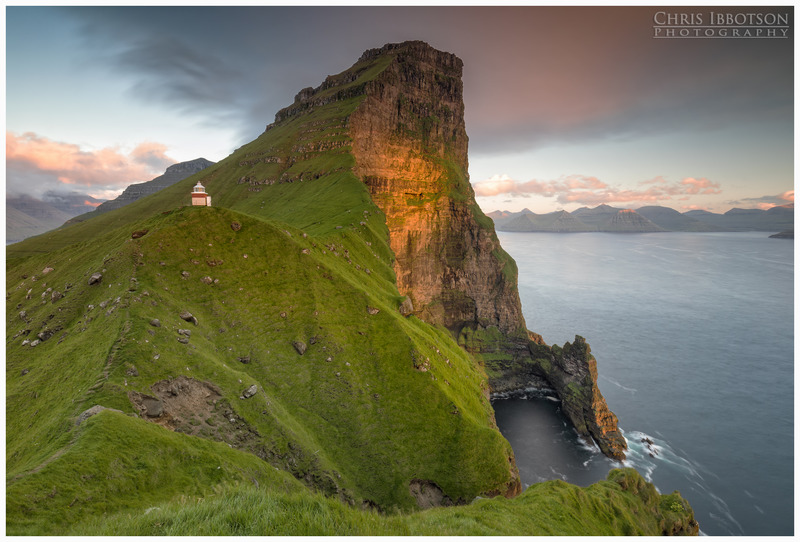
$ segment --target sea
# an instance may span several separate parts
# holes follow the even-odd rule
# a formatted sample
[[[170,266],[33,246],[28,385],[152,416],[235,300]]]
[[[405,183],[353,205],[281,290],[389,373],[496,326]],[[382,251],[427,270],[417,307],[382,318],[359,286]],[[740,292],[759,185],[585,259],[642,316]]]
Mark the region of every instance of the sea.
[[[703,535],[794,535],[794,240],[770,239],[768,233],[523,233],[497,232],[502,246],[518,262],[520,295],[528,329],[541,334],[548,344],[572,342],[576,334],[585,337],[597,361],[599,386],[629,445],[628,458],[623,464],[604,457],[595,446],[582,442],[564,417],[558,399],[546,391],[531,390],[526,396],[493,400],[498,426],[513,447],[523,486],[558,478],[584,487],[605,478],[609,470],[620,466],[634,467],[664,495],[677,490],[690,502]]]

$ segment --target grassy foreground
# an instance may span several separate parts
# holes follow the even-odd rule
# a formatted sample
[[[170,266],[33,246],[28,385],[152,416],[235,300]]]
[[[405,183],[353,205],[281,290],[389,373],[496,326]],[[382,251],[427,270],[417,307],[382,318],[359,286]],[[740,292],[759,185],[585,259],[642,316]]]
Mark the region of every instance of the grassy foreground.
[[[678,534],[691,529],[688,503],[677,494],[662,496],[633,469],[619,469],[610,472],[607,480],[582,488],[556,480],[534,485],[516,499],[479,499],[467,506],[439,508],[409,514],[385,516],[372,511],[362,511],[318,494],[302,493],[288,494],[272,490],[262,491],[251,485],[226,488],[212,497],[195,502],[175,501],[134,514],[120,514],[90,521],[71,530],[68,534],[77,535],[369,535],[647,535]]]

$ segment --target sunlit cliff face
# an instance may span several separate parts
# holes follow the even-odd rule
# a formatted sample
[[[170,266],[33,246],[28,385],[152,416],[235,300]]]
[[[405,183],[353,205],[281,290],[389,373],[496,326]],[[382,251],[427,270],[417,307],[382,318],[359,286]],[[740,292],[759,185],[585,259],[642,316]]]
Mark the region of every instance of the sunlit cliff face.
[[[410,296],[418,315],[430,322],[444,325],[456,333],[464,326],[496,326],[505,332],[524,332],[525,325],[516,288],[516,275],[509,281],[498,258],[499,244],[493,232],[479,225],[474,214],[477,207],[467,176],[467,137],[464,123],[460,59],[426,47],[413,51],[415,62],[406,62],[401,52],[380,77],[367,86],[365,100],[349,118],[353,154],[356,160],[355,172],[368,187],[373,200],[385,214],[390,236],[390,245],[396,257],[394,265],[399,293]]]

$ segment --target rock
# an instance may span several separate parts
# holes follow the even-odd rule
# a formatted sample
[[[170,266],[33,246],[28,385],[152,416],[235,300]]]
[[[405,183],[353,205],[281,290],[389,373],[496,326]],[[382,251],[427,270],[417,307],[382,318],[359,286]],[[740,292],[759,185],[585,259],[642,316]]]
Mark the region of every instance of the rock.
[[[180,318],[195,325],[198,325],[198,320],[191,313],[186,310],[182,310],[180,314]]]
[[[45,275],[54,270],[52,267],[47,266],[47,267],[44,268],[41,273],[43,275]]]
[[[117,409],[113,409],[105,407],[99,405],[95,405],[81,413],[78,417],[76,421],[75,425],[78,426],[89,418],[95,415],[104,410],[108,410],[121,413],[121,411]]]
[[[242,357],[238,357],[238,361],[244,364],[249,364],[251,360],[250,356],[244,356]]]
[[[405,297],[403,301],[400,305],[398,309],[401,315],[407,317],[413,313],[414,309],[412,301],[409,297]]]
[[[185,279],[189,278],[190,274],[188,273],[190,272],[184,271],[181,272],[181,276],[184,280]]]
[[[155,319],[155,318],[150,320],[150,325],[154,327],[161,327],[161,323],[159,319]]]
[[[162,401],[156,398],[152,397],[144,397],[142,400],[142,406],[144,407],[146,416],[153,418],[160,417],[163,413],[163,405]]]
[[[52,302],[56,302],[57,301],[63,297],[63,294],[59,292],[54,290],[51,295],[51,300]]]
[[[210,276],[206,276],[201,279],[201,282],[204,282],[202,283],[209,285],[215,282]]]
[[[101,282],[103,275],[100,273],[95,273],[90,276],[90,277],[87,284],[92,285],[97,284]]]
[[[21,371],[21,376],[24,376],[29,373],[29,369],[26,368]]]
[[[582,337],[576,335],[573,344],[565,343],[562,348],[538,344],[533,341],[528,342],[531,356],[536,362],[547,381],[555,390],[562,402],[561,408],[581,436],[596,443],[604,454],[613,459],[624,460],[627,444],[619,430],[617,417],[609,410],[606,402],[597,385],[597,363],[588,345]],[[546,360],[547,364],[541,365],[537,360]]]
[[[302,355],[306,352],[307,346],[304,342],[300,341],[294,341],[292,344],[295,349],[298,353],[298,354]]]
[[[184,344],[188,344],[189,343],[189,339],[185,337],[180,337],[176,340],[181,343]]]
[[[129,376],[135,377],[139,376],[138,370],[134,366],[130,367],[126,370],[126,375]]]
[[[367,308],[367,312],[371,315],[375,315],[379,313],[380,311],[379,309],[372,307],[368,306]]]
[[[39,333],[38,333],[37,337],[43,342],[47,340],[53,336],[56,331],[57,330],[55,330],[46,329]]]
[[[143,230],[139,230],[132,232],[131,237],[133,239],[137,239],[142,237],[146,235],[149,231],[150,230],[145,229]]]
[[[257,393],[258,389],[257,385],[255,384],[252,385],[242,392],[242,398],[247,399],[253,396]]]
[[[187,329],[178,329],[177,332],[179,335],[183,335],[187,337],[190,337],[191,335],[191,330]]]
[[[19,318],[24,321],[27,321],[27,312],[24,310],[19,313]]]
[[[240,223],[236,221],[233,221],[230,226],[233,231],[239,231],[241,228],[242,227]]]

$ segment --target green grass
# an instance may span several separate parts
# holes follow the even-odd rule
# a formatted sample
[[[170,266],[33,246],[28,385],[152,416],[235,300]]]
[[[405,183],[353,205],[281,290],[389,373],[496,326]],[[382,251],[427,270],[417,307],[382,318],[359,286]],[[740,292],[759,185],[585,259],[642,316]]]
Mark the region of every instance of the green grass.
[[[677,494],[662,497],[632,469],[611,471],[608,480],[583,488],[556,481],[536,484],[512,501],[504,498],[480,499],[467,506],[440,508],[408,514],[386,515],[355,509],[335,500],[318,495],[264,491],[245,485],[225,488],[218,494],[198,502],[183,501],[168,503],[146,513],[140,511],[92,520],[73,529],[69,535],[136,535],[141,536],[178,535],[350,535],[365,536],[398,535],[426,536],[437,535],[463,536],[486,535],[522,536],[541,535],[655,535],[688,529],[691,518],[686,502]]]

